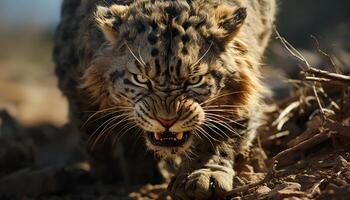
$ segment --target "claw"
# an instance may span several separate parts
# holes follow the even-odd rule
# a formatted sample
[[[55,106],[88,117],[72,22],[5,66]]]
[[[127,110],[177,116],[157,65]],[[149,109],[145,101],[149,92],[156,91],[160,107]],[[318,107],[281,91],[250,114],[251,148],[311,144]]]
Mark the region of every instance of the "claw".
[[[217,184],[217,183],[215,179],[211,177],[210,180],[210,189],[214,194]]]

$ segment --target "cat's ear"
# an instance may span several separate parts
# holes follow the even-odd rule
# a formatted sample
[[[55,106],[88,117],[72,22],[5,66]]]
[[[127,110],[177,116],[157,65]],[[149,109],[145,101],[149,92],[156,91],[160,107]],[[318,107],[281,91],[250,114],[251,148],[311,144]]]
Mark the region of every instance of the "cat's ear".
[[[127,6],[117,5],[113,5],[110,7],[98,6],[95,13],[95,21],[96,21],[99,28],[103,33],[107,41],[114,41],[118,36],[119,31],[119,27],[122,25],[124,17],[128,13],[129,7]]]
[[[211,34],[216,39],[225,44],[227,44],[232,41],[235,36],[236,36],[244,22],[247,16],[247,12],[246,8],[240,7],[235,7],[223,5],[220,6],[219,5],[215,11],[215,13],[214,18],[216,26],[216,30],[213,30]]]

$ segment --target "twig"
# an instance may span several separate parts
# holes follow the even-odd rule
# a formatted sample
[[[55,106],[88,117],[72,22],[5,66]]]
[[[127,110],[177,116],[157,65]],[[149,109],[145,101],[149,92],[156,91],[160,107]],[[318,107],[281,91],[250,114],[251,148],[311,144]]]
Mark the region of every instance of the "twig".
[[[341,74],[341,72],[339,68],[337,67],[336,67],[335,63],[330,55],[329,55],[322,50],[320,49],[320,45],[316,37],[312,35],[311,34],[311,38],[314,39],[316,46],[317,50],[322,56],[326,57],[330,64],[330,65],[336,73]]]
[[[301,104],[300,101],[296,101],[292,103],[283,110],[282,111],[278,117],[272,124],[274,126],[276,126],[277,124],[278,128],[276,128],[280,131],[282,127],[286,121],[284,120],[286,117],[288,121],[289,117],[287,117],[293,110],[298,108],[300,105]],[[282,121],[282,125],[280,125],[281,123]]]
[[[305,72],[316,76],[322,78],[326,78],[339,81],[340,82],[342,82],[348,86],[350,86],[350,76],[334,73],[323,70],[318,69],[311,67],[310,66]]]
[[[275,26],[275,31],[277,35],[277,37],[291,54],[292,55],[294,56],[304,63],[307,69],[303,69],[304,71],[309,70],[312,68],[311,66],[302,54],[295,48],[284,38],[281,36]],[[316,87],[316,83],[314,82],[312,86],[312,89],[316,99],[319,107],[322,114],[323,119],[325,120],[327,119],[325,115],[321,101],[318,95]]]
[[[310,65],[303,55],[296,49],[283,37],[282,37],[276,28],[275,26],[274,29],[278,39],[280,40],[289,53],[300,60],[300,61],[304,62],[304,63],[308,69],[310,66]]]
[[[313,146],[322,142],[329,138],[329,136],[323,132],[322,132],[318,134],[317,134],[310,138],[306,140],[301,142],[295,146],[294,146],[283,151],[279,153],[275,156],[272,158],[272,162],[276,162],[280,160],[281,158],[285,158],[288,155],[292,153],[297,152],[301,150],[309,148],[311,146]]]
[[[310,193],[308,195],[310,198],[314,198],[315,197],[317,188],[319,188],[319,186],[327,179],[321,179],[320,181],[315,184],[314,185],[311,189]]]
[[[332,84],[345,87],[349,85],[345,84],[342,82],[331,79],[325,78],[313,77],[315,76],[311,77],[307,76],[305,78],[306,81],[310,81],[323,83]]]
[[[255,183],[248,184],[241,187],[236,188],[228,192],[223,196],[226,197],[224,198],[233,196],[239,193],[245,192],[253,188],[263,184],[271,180],[272,179],[277,177],[277,169],[276,171],[277,162],[275,162],[272,166],[272,167],[264,178],[264,179],[261,180]],[[281,176],[280,173],[279,176]]]

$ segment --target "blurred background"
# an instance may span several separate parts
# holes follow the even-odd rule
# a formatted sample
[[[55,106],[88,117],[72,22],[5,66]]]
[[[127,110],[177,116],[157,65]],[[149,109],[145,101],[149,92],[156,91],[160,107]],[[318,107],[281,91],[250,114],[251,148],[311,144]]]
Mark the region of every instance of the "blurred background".
[[[66,123],[67,109],[66,102],[56,87],[56,79],[53,73],[54,66],[52,62],[51,53],[53,36],[59,17],[61,0],[0,0],[0,109],[5,109],[21,122],[26,125],[34,125],[40,123],[52,123],[59,126]],[[280,33],[304,54],[312,64],[322,67],[324,60],[315,50],[315,41],[309,36],[314,35],[321,44],[321,49],[334,56],[336,63],[339,67],[350,66],[350,12],[348,12],[350,1],[346,0],[338,0],[334,1],[328,0],[280,0],[277,27]],[[275,97],[280,98],[288,94],[289,85],[284,82],[285,78],[297,78],[299,73],[298,64],[284,49],[278,40],[273,39],[272,44],[267,53],[267,62],[263,70],[266,71],[266,82],[275,90]]]
[[[64,191],[70,191],[75,187],[77,194],[88,194],[92,196],[113,192],[119,188],[111,187],[101,187],[91,179],[90,168],[85,151],[81,148],[79,136],[74,129],[68,126],[61,127],[67,123],[67,104],[65,99],[57,88],[57,81],[54,75],[54,65],[51,54],[55,29],[59,21],[61,0],[0,0],[0,200],[3,192],[18,195],[18,191],[34,196],[56,193],[60,194]],[[316,67],[331,70],[328,58],[318,52],[316,42],[311,35],[319,42],[320,48],[329,54],[336,66],[346,73],[350,73],[350,21],[350,0],[279,0],[279,12],[276,24],[278,31],[306,57],[310,64]],[[300,79],[300,62],[293,58],[274,35],[271,40],[271,44],[267,52],[263,69],[264,80],[273,90],[273,100],[286,98],[295,88],[287,79]],[[117,148],[115,154],[121,158],[120,165],[124,170],[126,165],[123,161],[123,148]],[[85,186],[86,182],[91,185],[87,187],[78,187],[80,183]],[[94,199],[114,199],[112,198],[90,198]],[[122,186],[121,193],[126,193]],[[59,166],[63,167],[70,166],[63,170]]]

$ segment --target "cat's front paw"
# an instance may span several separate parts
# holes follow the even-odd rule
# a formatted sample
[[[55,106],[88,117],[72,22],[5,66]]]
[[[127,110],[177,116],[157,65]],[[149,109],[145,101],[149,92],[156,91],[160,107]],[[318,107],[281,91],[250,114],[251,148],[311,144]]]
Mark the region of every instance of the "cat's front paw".
[[[224,196],[225,193],[233,189],[233,178],[235,174],[232,168],[216,165],[211,165],[204,168],[196,170],[190,173],[179,173],[172,181],[169,185],[168,189],[173,199],[178,200],[185,200],[194,199],[198,200],[213,199],[219,199]]]

